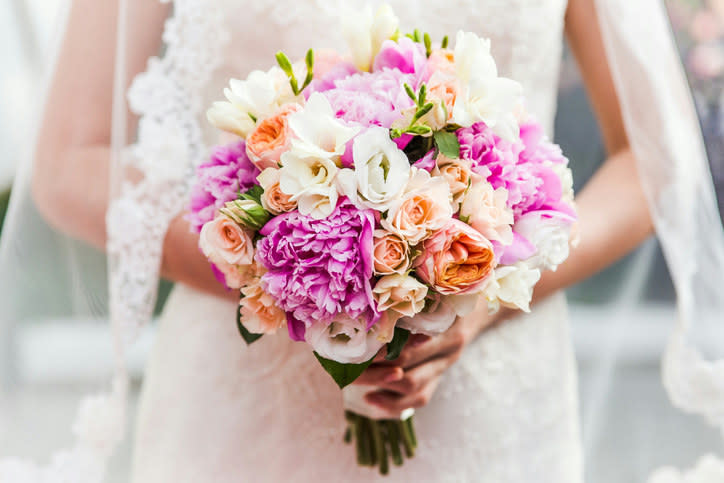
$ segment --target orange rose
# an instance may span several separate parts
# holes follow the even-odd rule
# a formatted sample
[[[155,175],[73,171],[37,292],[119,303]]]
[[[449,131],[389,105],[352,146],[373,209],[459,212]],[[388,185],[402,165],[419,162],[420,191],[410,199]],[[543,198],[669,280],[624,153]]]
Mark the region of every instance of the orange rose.
[[[261,186],[264,190],[261,200],[262,205],[266,210],[275,215],[294,210],[297,206],[297,202],[291,200],[292,196],[283,192],[280,187],[280,170],[275,168],[266,168],[257,178]]]
[[[441,229],[433,234],[423,245],[423,252],[416,262],[416,272],[418,276],[435,290],[444,295],[468,293],[482,288],[489,276],[493,273],[496,263],[492,244],[480,233],[468,225],[457,219],[453,219]]]
[[[218,214],[215,219],[204,224],[200,233],[199,246],[207,258],[213,263],[224,266],[229,265],[237,266],[253,264],[253,244],[251,236],[235,222],[226,216]]]
[[[261,170],[271,167],[278,167],[280,158],[283,153],[288,150],[290,142],[290,137],[287,119],[290,114],[299,111],[302,107],[298,104],[287,104],[280,109],[274,116],[262,120],[249,135],[246,140],[246,146],[247,154],[252,162]]]
[[[373,250],[374,268],[375,274],[380,275],[388,275],[394,273],[404,274],[410,268],[409,247],[407,243],[399,235],[382,230],[376,230],[374,236],[374,246]]]
[[[241,291],[244,296],[240,302],[240,306],[241,320],[244,326],[249,332],[257,334],[270,334],[283,327],[286,321],[286,313],[278,307],[274,298],[263,290],[257,278],[254,282],[242,288]]]

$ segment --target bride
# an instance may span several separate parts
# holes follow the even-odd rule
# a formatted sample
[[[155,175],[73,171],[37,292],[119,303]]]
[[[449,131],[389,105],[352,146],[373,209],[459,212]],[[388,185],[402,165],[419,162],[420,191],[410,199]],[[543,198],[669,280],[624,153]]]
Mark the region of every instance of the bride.
[[[233,326],[236,298],[221,288],[201,253],[182,211],[190,163],[199,162],[207,146],[218,143],[203,119],[204,108],[217,97],[229,77],[243,78],[250,70],[268,67],[278,49],[298,58],[306,47],[335,47],[340,44],[338,18],[343,0],[278,0],[274,2],[229,0],[176,0],[172,9],[167,3],[127,1],[127,16],[117,23],[117,1],[74,0],[48,98],[36,152],[31,191],[38,210],[49,223],[118,257],[111,289],[132,316],[155,284],[155,270],[177,283],[164,308],[152,356],[148,364],[136,426],[132,482],[371,481],[378,477],[371,469],[356,467],[352,449],[343,444],[342,395],[305,346],[281,337],[265,337],[247,348]],[[630,99],[619,95],[598,15],[613,15],[594,0],[417,0],[391,0],[403,30],[417,27],[438,39],[462,29],[489,38],[501,73],[524,84],[527,108],[552,134],[559,66],[564,34],[578,62],[605,141],[609,157],[578,197],[580,245],[556,272],[547,272],[536,287],[532,314],[504,311],[492,317],[481,311],[458,320],[451,330],[435,338],[413,338],[397,361],[374,363],[356,383],[368,388],[366,403],[392,412],[417,407],[416,425],[421,440],[418,454],[388,478],[395,481],[582,482],[582,463],[575,364],[562,289],[617,261],[653,233],[653,222],[623,117]],[[118,123],[112,124],[113,84],[125,86],[125,79],[134,79],[127,97],[134,116],[122,132],[138,132],[138,139],[122,153],[136,158],[133,169],[118,175],[136,183],[143,195],[108,185],[112,137],[118,135]],[[147,237],[152,248],[127,264],[132,236]],[[109,199],[136,202],[145,220],[134,231],[131,204],[109,203]],[[124,51],[121,62],[113,53]]]

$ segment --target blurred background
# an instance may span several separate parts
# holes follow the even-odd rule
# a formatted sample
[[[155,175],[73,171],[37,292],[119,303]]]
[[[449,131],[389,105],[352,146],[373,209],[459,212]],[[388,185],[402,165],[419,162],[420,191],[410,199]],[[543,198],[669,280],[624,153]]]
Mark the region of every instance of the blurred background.
[[[723,450],[720,433],[670,407],[661,385],[659,361],[671,323],[674,293],[657,241],[652,240],[614,267],[569,290],[573,333],[581,378],[582,421],[587,451],[587,482],[641,482],[652,469],[666,462],[690,467],[703,448]],[[2,440],[2,425],[36,428],[20,443],[28,454],[47,455],[50,450],[67,439],[69,428],[59,424],[70,419],[79,391],[98,385],[110,369],[110,342],[106,324],[85,320],[64,320],[18,327],[15,337],[18,349],[12,353],[0,353],[0,357],[15,357],[14,363],[32,384],[26,393],[0,397],[0,404],[13,404],[15,417],[10,421],[0,420],[0,454],[19,444]],[[0,4],[0,44],[5,47],[0,66],[0,231],[17,165],[36,126],[31,125],[38,106],[41,77],[61,0],[6,0]],[[724,0],[667,0],[667,7],[700,117],[719,199],[720,212],[724,212],[724,145],[722,111],[724,72]],[[560,98],[555,137],[573,163],[576,190],[581,188],[604,158],[604,149],[573,59],[566,53],[561,73]],[[148,327],[131,355],[136,392],[140,385],[144,361],[153,340],[153,327]],[[603,378],[601,359],[601,345],[615,347],[616,364],[605,369],[616,374],[615,379]],[[128,447],[116,458],[112,480],[124,481],[128,460]],[[645,302],[634,310],[618,310],[624,293],[640,294]],[[624,328],[625,338],[612,334],[611,323]],[[163,284],[162,294],[168,292],[169,284]],[[600,398],[603,391],[610,395]]]

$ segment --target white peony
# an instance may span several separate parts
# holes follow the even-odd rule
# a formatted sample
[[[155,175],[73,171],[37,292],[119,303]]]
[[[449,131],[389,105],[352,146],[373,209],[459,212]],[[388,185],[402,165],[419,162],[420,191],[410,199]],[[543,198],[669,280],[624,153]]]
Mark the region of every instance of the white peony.
[[[369,4],[361,11],[349,9],[342,18],[342,31],[351,51],[353,61],[356,67],[363,71],[369,71],[372,61],[380,50],[383,42],[394,36],[398,29],[399,20],[389,5],[384,4],[373,14]]]
[[[207,118],[212,124],[220,129],[245,137],[252,131],[257,122],[271,116],[278,111],[281,106],[293,101],[302,101],[302,97],[293,95],[287,76],[280,68],[275,66],[266,72],[257,70],[250,73],[246,80],[232,79],[224,92],[228,102],[215,102],[207,112]]]
[[[574,201],[573,177],[571,169],[564,164],[558,163],[554,163],[551,168],[561,181],[562,193],[561,201],[572,205]]]
[[[497,311],[501,304],[508,307],[517,308],[525,312],[530,312],[529,304],[532,298],[533,288],[540,278],[541,273],[539,269],[532,269],[524,262],[519,262],[515,264],[507,266],[500,266],[495,269],[493,276],[483,291],[486,298],[492,311]]]
[[[530,266],[544,270],[554,270],[568,257],[570,249],[569,241],[571,236],[571,227],[574,220],[569,216],[555,212],[530,212],[521,216],[514,226],[515,232],[522,236],[535,246],[537,252],[525,262]]]
[[[361,206],[374,209],[382,212],[387,211],[390,201],[399,196],[407,183],[410,175],[410,165],[407,157],[390,138],[388,130],[377,126],[373,126],[355,138],[353,148],[354,169],[345,169],[340,172],[338,182],[341,192],[347,196],[352,202]]]
[[[302,110],[288,116],[288,125],[294,134],[292,139],[290,152],[298,157],[309,157],[324,158],[336,161],[345,151],[346,143],[350,140],[359,132],[359,128],[347,126],[337,118],[328,100],[323,94],[313,93]]]
[[[522,86],[517,82],[504,77],[499,77],[496,65],[490,51],[490,41],[479,37],[473,33],[458,31],[454,54],[456,73],[460,83],[460,91],[457,96],[453,108],[452,122],[467,127],[482,120],[501,137],[511,142],[519,136],[518,124],[514,113],[522,98]]]
[[[280,157],[282,166],[279,171],[279,185],[282,192],[290,196],[290,201],[297,202],[299,211],[303,214],[311,216],[316,219],[321,219],[330,215],[335,209],[338,198],[338,193],[335,184],[335,178],[339,169],[334,162],[325,157],[316,157],[312,156],[302,157],[293,152],[286,152]]]
[[[374,357],[385,343],[377,337],[375,326],[368,331],[366,321],[360,318],[354,319],[350,318],[343,313],[328,324],[320,323],[315,323],[306,328],[305,339],[321,357],[343,363],[357,364],[365,362]]]

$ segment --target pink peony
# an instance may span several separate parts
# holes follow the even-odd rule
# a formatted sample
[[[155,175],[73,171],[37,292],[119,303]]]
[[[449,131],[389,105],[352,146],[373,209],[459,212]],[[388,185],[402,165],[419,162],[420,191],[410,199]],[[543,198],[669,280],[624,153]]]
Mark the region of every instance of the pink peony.
[[[229,145],[216,147],[208,161],[198,166],[196,183],[192,188],[188,219],[193,230],[199,234],[204,224],[212,220],[217,210],[223,207],[226,202],[236,199],[240,191],[244,192],[256,184],[256,177],[260,172],[248,158],[244,140]]]
[[[290,333],[294,339],[303,338],[304,328],[316,323],[327,323],[343,314],[353,319],[364,317],[370,327],[378,318],[370,283],[373,272],[373,250],[374,210],[358,210],[347,198],[342,198],[330,216],[318,220],[295,211],[278,216],[265,225],[259,233],[265,237],[258,242],[256,260],[269,271],[262,276],[261,284],[264,290],[275,298],[282,309],[287,312],[290,320]]]
[[[425,50],[422,44],[415,42],[407,37],[402,37],[398,41],[388,40],[384,41],[380,51],[374,61],[373,68],[373,72],[377,72],[386,69],[396,69],[403,73],[408,74],[420,75],[424,72],[427,61]]]

